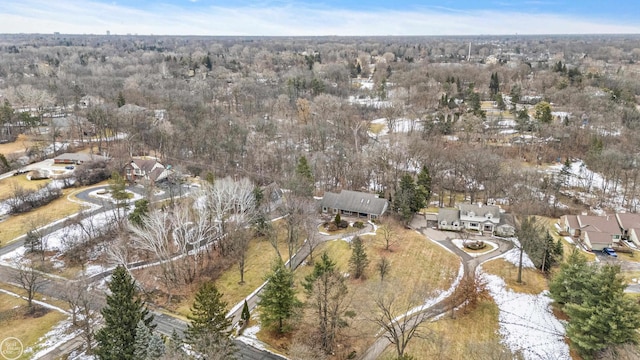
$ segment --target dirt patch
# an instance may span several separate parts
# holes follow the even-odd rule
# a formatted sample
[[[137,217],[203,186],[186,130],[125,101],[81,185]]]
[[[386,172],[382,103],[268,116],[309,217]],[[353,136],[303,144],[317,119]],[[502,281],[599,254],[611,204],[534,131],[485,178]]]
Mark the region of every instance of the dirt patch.
[[[33,143],[28,136],[24,134],[20,134],[17,139],[13,142],[4,144],[0,144],[0,153],[7,155],[24,153],[29,147],[31,147]]]

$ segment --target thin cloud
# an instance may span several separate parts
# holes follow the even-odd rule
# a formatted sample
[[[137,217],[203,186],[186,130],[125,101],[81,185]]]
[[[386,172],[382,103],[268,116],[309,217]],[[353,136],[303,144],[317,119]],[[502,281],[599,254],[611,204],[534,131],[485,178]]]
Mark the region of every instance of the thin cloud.
[[[277,36],[350,35],[431,35],[522,34],[640,33],[640,25],[619,23],[612,20],[582,18],[550,13],[527,13],[503,10],[479,11],[454,11],[430,7],[411,10],[392,10],[386,9],[364,10],[349,10],[284,2],[234,6],[201,6],[196,9],[161,3],[154,4],[148,9],[137,9],[114,3],[62,1],[27,0],[4,5],[0,33],[53,33],[102,34],[109,30],[114,34],[221,35],[273,35]]]

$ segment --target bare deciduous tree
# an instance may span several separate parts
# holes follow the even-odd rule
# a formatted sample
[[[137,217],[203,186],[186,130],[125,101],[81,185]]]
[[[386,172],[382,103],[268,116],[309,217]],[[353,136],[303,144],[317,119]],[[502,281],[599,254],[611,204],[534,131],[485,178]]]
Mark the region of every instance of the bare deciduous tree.
[[[17,272],[15,275],[14,280],[25,290],[27,298],[28,306],[31,312],[33,309],[33,300],[35,295],[42,287],[45,283],[44,273],[35,268],[35,264],[31,261],[25,262],[27,263],[21,262],[18,266]]]
[[[403,306],[397,291],[386,291],[379,294],[375,300],[375,304],[378,311],[371,321],[382,328],[384,332],[383,336],[391,342],[395,347],[397,356],[401,357],[405,354],[406,348],[410,341],[414,338],[424,338],[429,334],[424,334],[419,331],[420,325],[433,315],[424,306],[420,306],[418,300],[424,297],[417,296],[415,292],[410,296],[414,300],[406,302],[406,306]]]

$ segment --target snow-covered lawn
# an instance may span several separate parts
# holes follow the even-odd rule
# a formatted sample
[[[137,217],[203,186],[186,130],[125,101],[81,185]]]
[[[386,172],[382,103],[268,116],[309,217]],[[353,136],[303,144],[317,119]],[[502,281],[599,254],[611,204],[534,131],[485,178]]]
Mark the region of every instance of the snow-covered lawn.
[[[522,352],[524,358],[533,360],[542,359],[571,359],[568,345],[564,342],[565,334],[564,326],[551,312],[551,300],[546,291],[536,295],[515,292],[507,288],[503,279],[495,275],[482,273],[482,266],[478,270],[487,282],[487,288],[499,308],[499,332],[503,343],[513,352]],[[516,266],[519,264],[520,250],[515,247],[500,257]],[[523,267],[533,268],[534,265],[526,253],[523,253]],[[515,245],[519,246],[518,241],[514,239]]]
[[[396,133],[408,133],[414,131],[421,131],[423,128],[423,126],[419,119],[398,118],[391,121],[393,128],[391,132]],[[372,137],[384,136],[389,134],[390,130],[389,126],[390,122],[387,118],[380,118],[371,121],[371,124],[385,125],[377,134],[369,132],[369,136]]]
[[[552,301],[545,292],[535,295],[515,292],[507,288],[504,280],[495,275],[483,274],[487,282],[487,287],[499,308],[499,332],[503,343],[513,352],[521,352],[526,360],[551,359],[571,359],[568,346],[564,341],[565,330],[563,324],[552,314],[550,305]]]

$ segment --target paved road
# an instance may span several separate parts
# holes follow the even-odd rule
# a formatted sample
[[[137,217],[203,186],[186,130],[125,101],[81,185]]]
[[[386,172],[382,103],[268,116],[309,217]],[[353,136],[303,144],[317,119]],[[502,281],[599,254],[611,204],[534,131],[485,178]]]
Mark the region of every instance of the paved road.
[[[452,232],[440,231],[429,228],[426,224],[426,219],[421,215],[415,215],[410,225],[411,228],[417,230],[431,240],[443,246],[458,256],[461,260],[464,266],[464,276],[468,276],[475,273],[477,267],[482,263],[488,260],[501,255],[510,250],[514,245],[510,242],[494,238],[490,238],[492,242],[498,243],[499,248],[487,254],[477,257],[473,257],[453,244],[450,240],[459,238],[459,234]],[[424,315],[425,320],[430,319],[443,314],[450,310],[452,305],[449,299],[445,298],[439,302],[434,304],[420,313],[417,313],[404,321],[407,321],[415,316]],[[359,360],[376,360],[391,343],[386,337],[380,336],[374,342],[363,354]],[[483,239],[490,239],[486,237]]]

